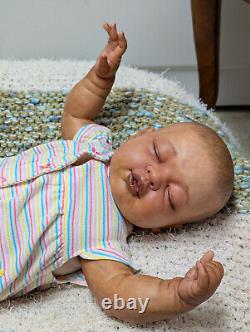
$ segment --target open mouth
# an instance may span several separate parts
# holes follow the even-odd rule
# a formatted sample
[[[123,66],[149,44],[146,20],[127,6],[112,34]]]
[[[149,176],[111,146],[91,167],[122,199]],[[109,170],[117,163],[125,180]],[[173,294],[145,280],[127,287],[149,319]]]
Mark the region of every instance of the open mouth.
[[[128,189],[133,196],[135,196],[139,197],[139,186],[138,182],[133,175],[131,171],[126,180],[126,182]]]

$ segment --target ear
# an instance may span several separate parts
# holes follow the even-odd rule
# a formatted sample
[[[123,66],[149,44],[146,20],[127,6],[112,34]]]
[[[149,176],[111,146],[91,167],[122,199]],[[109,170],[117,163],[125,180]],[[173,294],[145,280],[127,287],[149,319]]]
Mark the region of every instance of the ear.
[[[137,133],[130,136],[129,139],[133,139],[134,138],[145,134],[148,133],[155,131],[155,128],[151,126],[149,127],[148,127],[142,130],[139,130]]]

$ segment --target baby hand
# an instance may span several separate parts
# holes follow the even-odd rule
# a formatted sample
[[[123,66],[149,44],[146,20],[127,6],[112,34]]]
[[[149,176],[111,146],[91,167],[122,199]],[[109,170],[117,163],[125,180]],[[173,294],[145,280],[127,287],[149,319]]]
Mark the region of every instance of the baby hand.
[[[180,281],[178,289],[178,293],[182,301],[191,306],[196,306],[205,301],[213,294],[219,285],[222,279],[224,274],[224,270],[222,264],[218,262],[213,260],[214,255],[213,251],[208,251],[196,264],[196,266],[190,269],[186,274],[184,278]]]
[[[107,32],[109,36],[109,39],[105,47],[101,53],[99,57],[95,66],[96,74],[102,78],[113,78],[120,64],[121,59],[126,50],[127,46],[127,42],[125,36],[123,32],[117,32],[115,23],[111,25],[106,23],[102,26]]]

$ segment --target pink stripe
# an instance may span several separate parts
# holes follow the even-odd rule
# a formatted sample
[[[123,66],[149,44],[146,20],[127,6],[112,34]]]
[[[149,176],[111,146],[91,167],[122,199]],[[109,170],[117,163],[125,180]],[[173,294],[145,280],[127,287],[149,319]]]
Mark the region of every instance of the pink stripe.
[[[39,146],[35,146],[37,147],[33,147],[38,151],[36,152],[41,153],[41,147]]]
[[[62,173],[62,178],[63,188],[62,193],[61,212],[64,213],[65,209],[65,174],[63,170]],[[60,225],[61,229],[60,227],[61,233],[59,234],[62,234],[62,223],[60,223]]]
[[[54,149],[54,144],[58,145],[57,144],[57,141],[52,141],[50,145],[51,148],[53,152],[52,156],[53,154],[53,158],[50,159],[51,163],[52,166],[55,167],[58,165],[55,163],[55,159],[54,158],[57,154],[55,148]]]
[[[72,223],[72,232],[71,237],[72,235],[71,246],[71,254],[75,253],[74,252],[74,226],[76,222],[76,196],[77,198],[76,189],[76,183],[77,183],[75,167],[72,167],[73,178],[73,182],[72,187],[74,191],[73,192],[73,198],[70,199],[73,199],[73,205],[71,217],[72,217],[70,221],[68,222]],[[70,236],[70,234],[67,235]]]
[[[114,255],[119,257],[126,261],[127,261],[125,257],[121,255],[116,251],[112,248],[107,249],[105,248],[98,248],[98,251],[102,251],[105,252],[110,253],[110,252],[114,254]]]

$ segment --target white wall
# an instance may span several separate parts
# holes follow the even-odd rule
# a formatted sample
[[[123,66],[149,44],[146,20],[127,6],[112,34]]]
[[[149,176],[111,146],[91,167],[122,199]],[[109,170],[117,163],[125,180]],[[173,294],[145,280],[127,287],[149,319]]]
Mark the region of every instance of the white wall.
[[[106,41],[105,31],[101,27],[103,22],[107,21],[111,22],[116,21],[119,29],[125,31],[128,41],[128,49],[123,62],[138,67],[157,67],[161,69],[170,68],[167,74],[168,77],[175,77],[183,82],[188,90],[196,95],[198,94],[198,83],[196,67],[196,60],[193,36],[190,0],[21,0],[0,0],[0,58],[30,59],[47,58],[57,59],[61,58],[80,59],[95,59]],[[221,74],[220,83],[219,104],[250,104],[250,45],[249,41],[250,31],[250,5],[241,0],[223,0],[221,23],[220,62]]]

